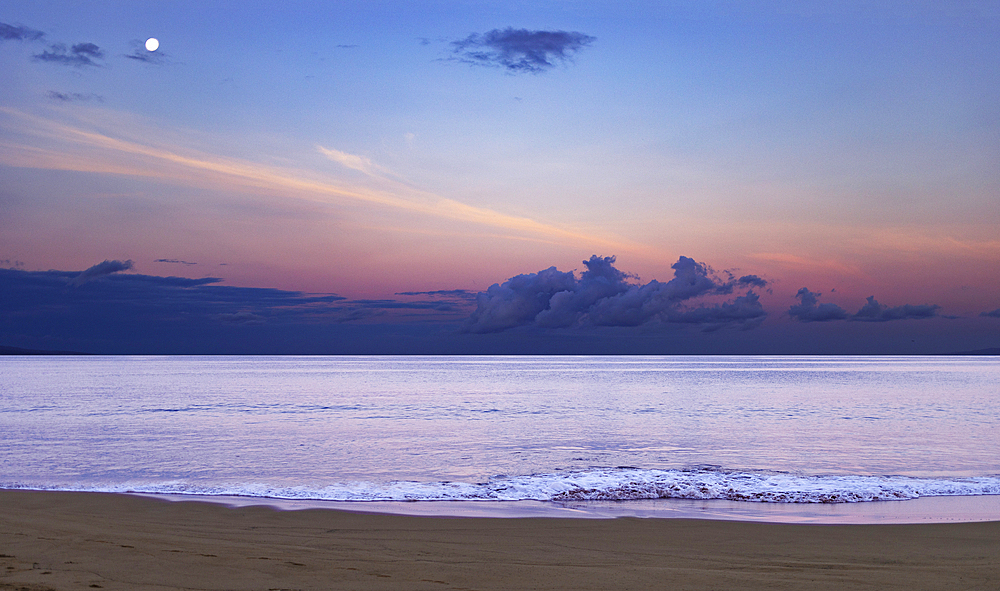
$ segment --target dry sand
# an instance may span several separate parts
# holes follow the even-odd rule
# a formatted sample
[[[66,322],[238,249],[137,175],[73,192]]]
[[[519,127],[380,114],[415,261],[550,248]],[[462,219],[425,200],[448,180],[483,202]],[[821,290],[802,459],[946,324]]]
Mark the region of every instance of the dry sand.
[[[672,519],[544,519],[431,518],[321,510],[279,511],[265,507],[231,508],[212,503],[176,502],[114,494],[0,491],[0,590],[136,589],[300,590],[341,589],[364,590],[532,589],[613,590],[638,589],[805,589],[816,590],[901,589],[1000,590],[1000,522],[904,525],[802,525]]]

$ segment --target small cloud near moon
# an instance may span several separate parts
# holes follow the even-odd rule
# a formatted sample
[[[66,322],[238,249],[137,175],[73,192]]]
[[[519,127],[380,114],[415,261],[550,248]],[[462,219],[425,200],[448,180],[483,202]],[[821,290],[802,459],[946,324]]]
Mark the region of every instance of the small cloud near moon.
[[[157,50],[159,46],[159,41],[155,38],[148,38],[145,43],[145,47],[148,51],[153,52]]]

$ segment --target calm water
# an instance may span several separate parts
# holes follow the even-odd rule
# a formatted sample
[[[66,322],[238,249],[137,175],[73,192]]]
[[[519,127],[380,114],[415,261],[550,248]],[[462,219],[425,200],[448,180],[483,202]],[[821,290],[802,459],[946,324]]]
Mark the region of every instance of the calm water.
[[[814,502],[898,499],[920,496],[1000,494],[1000,362],[997,358],[947,357],[0,357],[0,487],[230,494],[348,500],[454,499],[547,500],[674,498]]]

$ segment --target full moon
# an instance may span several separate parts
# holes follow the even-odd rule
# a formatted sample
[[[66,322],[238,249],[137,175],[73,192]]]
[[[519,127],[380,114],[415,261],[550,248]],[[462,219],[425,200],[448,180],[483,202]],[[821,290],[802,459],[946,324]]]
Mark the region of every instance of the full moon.
[[[145,43],[145,47],[148,51],[152,52],[157,50],[159,46],[159,41],[155,38],[148,38]]]

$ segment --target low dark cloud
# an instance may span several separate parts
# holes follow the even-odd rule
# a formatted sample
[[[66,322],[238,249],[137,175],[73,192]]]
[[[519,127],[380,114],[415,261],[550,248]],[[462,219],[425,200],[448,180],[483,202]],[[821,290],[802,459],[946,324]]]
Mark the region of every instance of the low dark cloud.
[[[41,40],[44,36],[43,32],[23,26],[15,26],[4,23],[0,23],[0,40],[36,41]]]
[[[665,283],[654,280],[644,285],[637,284],[635,276],[614,268],[615,257],[599,257],[595,255],[583,262],[586,268],[578,280],[573,272],[561,272],[554,267],[535,273],[518,275],[477,295],[476,309],[466,323],[465,331],[475,333],[498,332],[520,326],[534,326],[544,328],[566,328],[582,325],[614,327],[634,327],[653,321],[704,325],[711,329],[734,324],[746,326],[756,325],[766,314],[752,290],[730,302],[708,306],[687,307],[688,302],[698,298],[731,294],[739,280],[722,281],[707,266],[683,255],[672,266],[674,278]]]
[[[372,316],[382,315],[387,312],[404,313],[403,316],[414,316],[414,314],[405,314],[409,312],[419,312],[416,316],[422,316],[429,312],[438,313],[450,313],[466,311],[467,307],[459,307],[447,302],[423,301],[413,301],[409,302],[389,299],[377,300],[348,300],[340,307],[340,311],[346,313],[337,321],[352,321],[365,319]]]
[[[1000,318],[1000,308],[997,309],[992,311],[984,312],[983,312],[979,315],[986,317],[991,317]]]
[[[163,263],[189,265],[195,265],[199,264],[195,262],[191,262],[175,259],[168,259],[163,258],[159,259],[155,259],[154,262]]]
[[[876,301],[873,295],[866,298],[866,303],[851,319],[872,322],[880,322],[896,320],[929,318],[937,316],[940,306],[928,304],[918,305],[905,305],[894,307],[889,307]]]
[[[237,324],[260,324],[264,323],[265,319],[263,316],[246,311],[240,311],[233,313],[224,313],[215,315],[214,318],[223,322]]]
[[[471,299],[475,299],[477,292],[461,289],[454,290],[417,291],[405,292],[399,292],[395,295],[412,296],[426,295],[429,296],[445,296],[466,298]]]
[[[817,292],[812,292],[803,286],[797,293],[795,297],[801,302],[790,307],[789,314],[792,318],[804,322],[821,322],[846,319],[849,315],[844,309],[837,305],[830,303],[818,304],[818,298],[822,295]]]
[[[33,56],[36,60],[76,67],[93,66],[98,67],[102,66],[96,60],[104,59],[104,52],[94,43],[79,43],[69,47],[61,43],[49,45],[49,49]]]
[[[217,277],[187,278],[171,276],[165,277],[138,275],[129,276],[129,277],[140,278],[150,278],[155,279],[155,283],[160,286],[179,287],[185,288],[194,287],[218,283],[223,280]]]
[[[66,93],[55,91],[50,91],[46,94],[50,99],[62,102],[88,102],[93,100],[98,102],[102,102],[105,100],[102,96],[90,93],[86,94],[80,93]]]
[[[883,322],[897,320],[930,318],[939,316],[940,306],[932,304],[914,305],[910,304],[894,307],[889,307],[878,302],[873,296],[869,296],[865,303],[857,313],[850,315],[842,307],[829,303],[819,304],[818,299],[821,294],[817,292],[812,292],[806,288],[801,288],[795,297],[801,300],[799,304],[791,306],[788,314],[793,318],[803,322],[816,322],[838,320],[852,320],[872,322]]]
[[[428,318],[428,315],[443,315],[457,319],[468,314],[478,294],[467,290],[457,289],[451,290],[417,291],[395,293],[403,299],[362,299],[345,301],[340,309],[350,312],[350,318],[345,317],[345,321],[361,320],[391,311],[398,317]]]
[[[361,308],[374,309],[399,309],[422,310],[440,310],[451,309],[451,305],[438,302],[429,301],[413,302],[408,302],[389,299],[362,299],[358,300],[351,300],[348,307],[359,309]]]
[[[482,34],[473,33],[464,39],[451,42],[452,59],[470,64],[502,68],[511,73],[541,73],[554,67],[559,63],[565,63],[571,60],[576,53],[594,42],[597,38],[578,32],[514,29],[509,27],[505,29],[495,29]]]
[[[96,264],[80,273],[68,283],[72,286],[78,286],[95,279],[130,269],[134,266],[131,260],[122,261],[116,260],[106,260]]]

